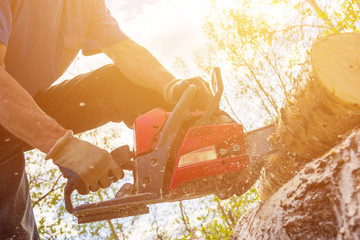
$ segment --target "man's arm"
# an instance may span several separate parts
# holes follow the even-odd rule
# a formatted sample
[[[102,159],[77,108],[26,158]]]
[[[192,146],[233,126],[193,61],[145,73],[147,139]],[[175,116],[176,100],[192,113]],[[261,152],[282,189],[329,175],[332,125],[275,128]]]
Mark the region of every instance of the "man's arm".
[[[139,85],[156,91],[162,95],[168,103],[176,103],[180,98],[183,92],[189,84],[195,84],[200,88],[196,98],[197,106],[202,109],[205,109],[212,95],[212,93],[207,82],[200,77],[196,77],[182,80],[177,79],[165,69],[153,55],[146,49],[130,39],[126,39],[114,45],[104,49],[103,52],[109,56],[124,75],[131,81]]]
[[[4,67],[4,59],[7,48],[4,44],[0,42],[0,68],[0,124],[17,137],[23,140],[27,143],[47,154],[58,139],[65,135],[66,130],[60,126],[57,122],[45,114],[37,105],[32,98],[27,92],[11,75],[7,73]]]
[[[107,151],[87,142],[74,137],[71,131],[66,130],[62,127],[54,120],[42,111],[27,92],[11,75],[7,73],[3,67],[0,67],[0,124],[6,128],[12,134],[45,153],[48,153],[47,159],[52,158],[54,163],[60,167],[66,177],[72,177],[70,172],[75,173],[82,179],[82,182],[78,181],[74,185],[80,194],[86,194],[90,191],[97,191],[100,187],[105,188],[109,187],[111,182],[123,177],[124,173],[115,162]],[[4,67],[4,57],[6,53],[6,46],[0,42],[0,65]]]
[[[146,49],[129,38],[114,45],[104,49],[102,49],[105,54],[109,56],[124,75],[130,80],[135,83],[139,85],[156,91],[163,95],[166,86],[169,82],[175,79],[175,77],[165,69],[155,57]]]

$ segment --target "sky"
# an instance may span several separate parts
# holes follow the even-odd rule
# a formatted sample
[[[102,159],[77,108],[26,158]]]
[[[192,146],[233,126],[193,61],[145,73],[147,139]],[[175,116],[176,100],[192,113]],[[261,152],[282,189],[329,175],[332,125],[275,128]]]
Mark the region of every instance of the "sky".
[[[151,52],[166,66],[170,66],[174,60],[176,56],[186,57],[190,57],[193,51],[201,47],[205,43],[206,39],[202,30],[211,2],[211,0],[153,0],[127,0],[123,1],[113,0],[108,0],[107,3],[113,15],[118,21],[121,29],[131,38],[145,47]]]
[[[190,60],[194,51],[203,47],[207,40],[203,30],[206,19],[210,13],[212,2],[216,2],[217,8],[222,9],[232,7],[238,5],[236,0],[220,0],[216,1],[212,0],[106,0],[107,5],[115,18],[117,19],[120,27],[129,37],[144,46],[158,58],[162,64],[170,68],[176,57],[181,57]],[[254,5],[254,9],[248,11],[256,11],[256,14],[268,14],[281,13],[281,9],[274,8],[270,9],[261,9],[261,7],[270,6],[265,4],[261,5]]]

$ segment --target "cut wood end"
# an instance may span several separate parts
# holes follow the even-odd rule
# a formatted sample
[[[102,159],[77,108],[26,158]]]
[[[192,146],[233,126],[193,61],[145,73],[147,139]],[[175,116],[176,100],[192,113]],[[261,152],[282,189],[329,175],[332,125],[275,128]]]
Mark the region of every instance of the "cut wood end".
[[[348,33],[346,34],[337,34],[320,40],[313,45],[311,56],[314,73],[319,81],[334,95],[347,103],[354,104],[360,104],[360,33]]]

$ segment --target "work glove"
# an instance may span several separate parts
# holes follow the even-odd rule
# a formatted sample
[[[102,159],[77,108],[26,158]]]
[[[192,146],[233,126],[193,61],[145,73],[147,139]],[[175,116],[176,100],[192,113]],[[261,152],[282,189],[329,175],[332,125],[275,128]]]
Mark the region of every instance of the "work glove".
[[[53,161],[60,169],[63,173],[64,177],[73,178],[77,175],[82,181],[75,182],[75,189],[81,194],[86,195],[91,191],[95,192],[101,188],[106,188],[110,186],[112,182],[116,182],[118,179],[123,178],[124,174],[123,170],[119,168],[116,162],[112,158],[109,152],[94,145],[86,141],[81,140],[73,136],[73,131],[67,131],[65,135],[57,141],[48,154],[45,159],[53,159]]]
[[[205,110],[209,103],[213,95],[208,83],[200,77],[195,77],[193,78],[181,80],[177,79],[172,81],[167,84],[164,90],[164,94],[165,98],[169,103],[176,104],[180,99],[185,90],[192,84],[198,86],[199,90],[194,101],[194,107],[195,107],[200,110]]]

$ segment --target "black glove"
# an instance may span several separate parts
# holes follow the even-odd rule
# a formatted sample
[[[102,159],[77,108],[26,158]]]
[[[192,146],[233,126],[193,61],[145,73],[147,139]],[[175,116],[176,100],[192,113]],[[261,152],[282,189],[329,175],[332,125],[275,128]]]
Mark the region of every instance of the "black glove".
[[[196,97],[194,101],[194,107],[199,109],[202,110],[206,109],[213,95],[208,83],[200,77],[195,77],[193,78],[181,80],[177,79],[172,81],[165,87],[164,94],[165,98],[168,102],[173,104],[177,103],[180,99],[185,90],[192,84],[198,86],[199,90]]]

